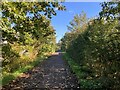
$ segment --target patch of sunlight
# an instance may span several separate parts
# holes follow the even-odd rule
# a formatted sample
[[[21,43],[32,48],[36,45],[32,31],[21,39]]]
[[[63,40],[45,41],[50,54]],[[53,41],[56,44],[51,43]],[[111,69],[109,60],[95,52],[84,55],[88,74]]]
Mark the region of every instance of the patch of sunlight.
[[[29,69],[27,68],[32,68],[34,66],[30,65],[28,65],[24,68]]]
[[[23,68],[21,68],[13,73],[14,76],[16,77],[22,74],[24,74],[22,73],[33,67],[32,65],[28,65]]]
[[[20,74],[24,74],[22,73],[21,73],[18,71],[17,71],[12,74],[16,77],[20,75]]]

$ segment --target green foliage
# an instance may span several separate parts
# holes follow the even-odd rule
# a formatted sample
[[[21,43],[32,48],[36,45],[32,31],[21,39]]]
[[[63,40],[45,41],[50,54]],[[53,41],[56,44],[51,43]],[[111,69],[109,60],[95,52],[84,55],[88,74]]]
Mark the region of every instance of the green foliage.
[[[86,22],[87,23],[88,22],[88,18],[87,18],[85,13],[83,12],[80,14],[75,15],[73,20],[69,23],[71,25],[67,26],[69,31],[71,31],[66,33],[65,34],[63,38],[62,38],[60,43],[61,45],[61,49],[65,51],[73,42],[71,41],[73,41],[77,38],[80,33],[83,33],[87,26]]]
[[[5,84],[10,82],[12,80],[16,78],[14,76],[9,74],[9,75],[4,76],[4,78],[2,80],[2,84],[5,85]]]
[[[65,47],[66,43],[68,46],[67,48],[64,48],[69,56],[72,60],[69,62],[74,62],[78,64],[71,63],[73,70],[74,71],[75,71],[77,76],[79,77],[81,88],[87,88],[91,89],[100,88],[110,88],[114,89],[116,88],[120,88],[120,77],[119,79],[120,68],[119,63],[120,65],[120,43],[119,18],[107,18],[106,20],[106,17],[102,16],[101,20],[99,17],[96,19],[90,20],[86,26],[87,26],[83,31],[82,29],[82,33],[80,32],[76,34],[72,32],[69,32],[69,35],[72,34],[76,35],[78,37],[72,37],[72,38],[65,34],[61,41],[61,47]],[[116,14],[110,13],[112,12],[107,12],[109,14],[113,15],[113,16],[117,14],[119,12],[113,12]],[[102,13],[106,15],[106,11],[105,13],[104,10],[106,7],[107,9],[106,5],[103,9]],[[108,6],[110,11],[111,10],[112,10],[109,5]],[[119,7],[119,4],[116,4],[116,7]],[[74,32],[77,32],[77,30],[75,31],[74,29]],[[71,39],[73,41],[68,41]],[[72,65],[74,64],[75,66]],[[110,3],[106,3],[108,4]]]
[[[85,29],[82,29],[86,27],[86,23],[88,22],[88,18],[86,17],[86,13],[82,11],[81,14],[79,14],[75,15],[73,20],[69,23],[70,25],[66,27],[68,27],[68,31],[69,30],[72,32],[78,32],[83,33],[81,32]]]
[[[49,54],[54,52],[56,47],[56,40],[55,31],[53,27],[52,28],[51,23],[50,19],[51,19],[53,15],[56,15],[55,8],[58,8],[58,10],[65,10],[65,8],[61,3],[55,2],[2,2],[1,5],[1,9],[2,15],[0,27],[1,27],[2,35],[2,54],[3,58],[2,63],[2,68],[3,78],[6,72],[9,74],[13,73],[20,68],[23,68],[22,71],[24,71],[24,65],[25,66],[26,66],[30,63],[35,62],[36,59],[35,58],[39,56],[42,58]]]
[[[2,5],[2,22],[1,20],[2,25],[2,29],[3,39],[7,41],[13,43],[11,42],[17,41],[17,42],[25,44],[25,39],[26,39],[24,34],[27,32],[28,33],[32,35],[31,37],[34,38],[39,39],[37,38],[48,36],[53,33],[54,33],[54,29],[53,31],[50,27],[50,20],[46,18],[51,18],[52,15],[55,15],[55,10],[53,9],[59,7],[63,8],[62,10],[64,10],[64,6],[59,5],[59,3],[40,2],[7,2],[9,3],[3,2]]]
[[[70,67],[72,70],[76,75],[80,84],[80,88],[83,89],[93,89],[91,90],[99,88],[103,89],[102,88],[102,84],[103,86],[102,82],[98,82],[100,81],[98,80],[93,79],[93,77],[90,77],[88,73],[89,72],[86,72],[84,65],[83,67],[79,65],[79,64],[74,61],[76,60],[71,59],[67,53],[64,54],[64,59],[68,61],[68,63],[70,66]],[[86,69],[88,69],[87,67]]]
[[[11,72],[11,73],[10,72],[5,72],[6,70],[5,69],[2,76],[2,78],[0,79],[0,81],[3,81],[0,83],[1,85],[5,85],[8,84],[9,82],[15,79],[17,77],[21,75],[22,74],[30,69],[31,69],[47,58],[47,56],[42,56],[40,55],[40,56],[38,56],[32,63],[27,63],[27,65],[25,65],[15,70],[14,70],[14,72]],[[15,67],[13,66],[15,68]],[[14,64],[13,64],[14,65]]]
[[[120,3],[116,2],[103,2],[105,3],[101,3],[102,9],[102,10],[99,14],[101,18],[107,17],[105,18],[107,19],[114,18],[118,18],[120,21],[120,15],[119,17],[120,12],[119,14],[120,10]]]

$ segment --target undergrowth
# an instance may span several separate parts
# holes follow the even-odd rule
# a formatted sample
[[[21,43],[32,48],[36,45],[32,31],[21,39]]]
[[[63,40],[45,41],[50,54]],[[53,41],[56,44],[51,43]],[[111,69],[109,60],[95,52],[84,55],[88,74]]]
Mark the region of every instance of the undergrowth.
[[[92,72],[91,74],[88,70],[87,72],[87,68],[84,67],[86,66],[81,66],[72,59],[71,59],[67,53],[64,53],[64,58],[68,63],[70,67],[70,69],[71,67],[73,74],[74,72],[77,77],[78,81],[80,85],[80,88],[83,89],[93,90],[96,89],[100,89],[104,90],[105,89],[106,90],[104,87],[105,84],[108,84],[106,83],[103,83],[105,79],[96,79],[91,76]]]
[[[48,56],[46,56],[42,57],[44,56],[40,57],[40,56],[36,58],[33,62],[26,65],[20,68],[19,68],[13,72],[9,73],[7,72],[3,72],[1,77],[0,80],[0,85],[2,85],[2,86],[7,84],[18,77],[19,76],[25,72],[31,69],[36,66],[41,62],[46,59],[47,59]]]

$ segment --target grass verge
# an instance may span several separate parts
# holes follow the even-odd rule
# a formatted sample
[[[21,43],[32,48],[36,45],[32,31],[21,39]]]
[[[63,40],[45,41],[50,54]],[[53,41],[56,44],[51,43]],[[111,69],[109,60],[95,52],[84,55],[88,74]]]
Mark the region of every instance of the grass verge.
[[[27,71],[31,69],[37,65],[44,60],[47,59],[48,56],[43,56],[45,57],[38,57],[31,63],[30,63],[27,65],[16,70],[12,73],[7,73],[7,72],[0,76],[1,77],[0,80],[0,86],[3,86],[7,84],[11,81],[15,79],[22,74]]]
[[[86,66],[81,66],[73,60],[71,59],[67,53],[64,53],[64,57],[63,55],[64,60],[66,60],[70,66],[70,69],[71,67],[73,74],[74,72],[76,76],[77,76],[79,84],[80,84],[80,88],[83,89],[93,90],[98,89],[102,89],[103,87],[101,86],[103,86],[99,79],[95,79],[90,76],[90,73],[87,72],[87,68],[84,67]]]

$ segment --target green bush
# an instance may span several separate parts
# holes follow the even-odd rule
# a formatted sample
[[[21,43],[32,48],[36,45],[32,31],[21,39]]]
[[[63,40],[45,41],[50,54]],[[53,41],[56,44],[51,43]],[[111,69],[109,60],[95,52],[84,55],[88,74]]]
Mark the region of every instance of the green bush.
[[[61,40],[61,48],[64,48],[66,52],[69,56],[71,59],[67,61],[71,63],[69,63],[78,77],[82,88],[87,88],[91,89],[100,88],[104,89],[105,88],[109,88],[113,89],[120,88],[120,76],[119,78],[120,72],[120,38],[119,17],[113,15],[117,15],[117,12],[112,12],[112,9],[111,12],[105,12],[111,14],[115,17],[113,19],[112,16],[103,16],[100,18],[99,16],[97,19],[89,20],[89,21],[86,25],[82,25],[81,28],[74,29],[74,33],[73,31],[71,31],[64,36]],[[117,9],[120,6],[117,2],[115,6],[113,4],[113,8]],[[104,8],[107,7],[113,3],[107,3],[105,7],[102,8],[106,9]],[[72,28],[81,26],[78,24],[74,25],[76,26],[72,26]],[[73,23],[78,23],[74,21],[75,17],[72,22]],[[82,19],[77,17],[78,21]],[[87,26],[84,28],[82,27]],[[104,13],[104,11],[101,12]]]

